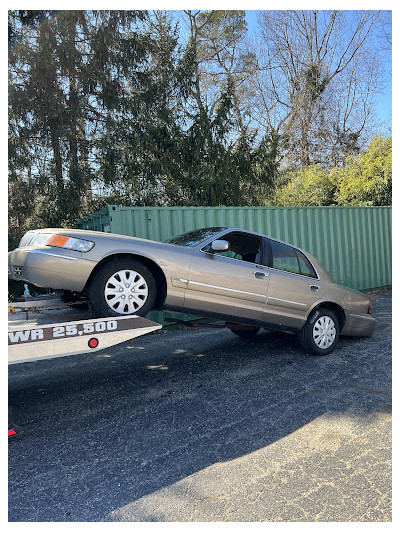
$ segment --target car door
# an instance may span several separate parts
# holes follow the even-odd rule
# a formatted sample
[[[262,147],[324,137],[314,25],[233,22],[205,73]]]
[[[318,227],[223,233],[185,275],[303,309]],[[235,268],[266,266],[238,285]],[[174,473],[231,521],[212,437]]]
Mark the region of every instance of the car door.
[[[213,253],[206,251],[204,245],[194,252],[191,263],[187,288],[185,294],[185,309],[194,313],[198,311],[221,315],[226,317],[241,318],[253,321],[260,321],[266,304],[269,281],[267,267],[261,264],[263,260],[263,238],[249,233],[235,231],[219,237],[230,242],[231,248],[229,252]]]
[[[269,239],[269,283],[268,296],[263,315],[263,321],[283,327],[297,329],[302,326],[311,307],[324,295],[326,288],[324,282],[318,278],[318,274],[309,260],[300,250],[280,242]]]

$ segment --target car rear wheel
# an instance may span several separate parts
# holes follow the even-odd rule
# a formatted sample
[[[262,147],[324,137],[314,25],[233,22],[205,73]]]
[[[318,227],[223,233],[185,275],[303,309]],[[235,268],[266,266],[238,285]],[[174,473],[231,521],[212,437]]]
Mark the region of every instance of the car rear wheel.
[[[89,297],[92,308],[96,315],[101,317],[108,316],[113,316],[136,315],[143,316],[151,310],[154,304],[157,290],[155,281],[153,276],[149,269],[138,261],[132,260],[116,260],[104,265],[96,274],[91,284],[89,292]]]
[[[254,337],[258,333],[261,328],[260,327],[252,326],[230,326],[230,330],[236,335],[237,335],[242,338],[249,339]]]
[[[332,352],[338,341],[340,332],[338,319],[335,313],[328,309],[320,308],[312,312],[307,322],[298,336],[299,340],[305,351],[314,355],[326,355]]]

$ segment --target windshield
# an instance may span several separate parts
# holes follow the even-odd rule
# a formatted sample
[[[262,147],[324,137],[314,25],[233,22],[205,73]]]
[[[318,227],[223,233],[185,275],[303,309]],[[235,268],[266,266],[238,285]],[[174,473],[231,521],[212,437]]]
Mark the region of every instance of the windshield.
[[[214,235],[219,233],[228,228],[222,227],[213,227],[209,228],[204,228],[191,231],[181,235],[177,236],[166,241],[167,243],[182,246],[188,246],[193,247],[200,243],[204,240]]]

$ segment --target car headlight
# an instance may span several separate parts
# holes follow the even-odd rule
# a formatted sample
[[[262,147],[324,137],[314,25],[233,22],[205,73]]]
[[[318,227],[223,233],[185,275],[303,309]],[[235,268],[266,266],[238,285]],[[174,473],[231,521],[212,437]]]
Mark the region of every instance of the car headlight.
[[[59,247],[73,250],[81,252],[87,252],[93,248],[95,244],[94,242],[76,238],[64,236],[63,235],[39,233],[35,235],[31,241],[29,242],[29,246],[36,245],[45,245]]]

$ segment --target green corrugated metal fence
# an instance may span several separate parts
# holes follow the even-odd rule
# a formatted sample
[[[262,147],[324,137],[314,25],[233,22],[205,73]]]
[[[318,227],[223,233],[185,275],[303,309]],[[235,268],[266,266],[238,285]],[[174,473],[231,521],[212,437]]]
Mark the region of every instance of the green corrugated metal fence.
[[[391,285],[391,207],[139,207],[122,207],[110,205],[104,209],[77,221],[77,228],[89,229],[139,237],[160,241],[196,228],[211,226],[223,226],[241,228],[261,233],[296,245],[312,254],[324,265],[336,282],[357,289],[367,289]]]

